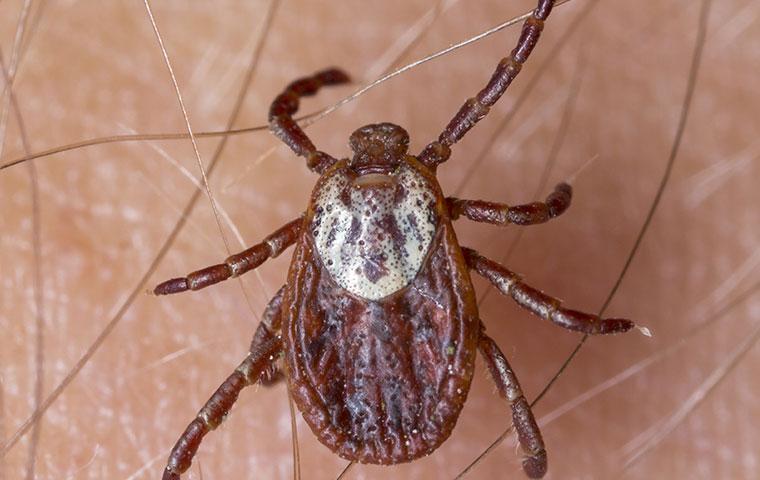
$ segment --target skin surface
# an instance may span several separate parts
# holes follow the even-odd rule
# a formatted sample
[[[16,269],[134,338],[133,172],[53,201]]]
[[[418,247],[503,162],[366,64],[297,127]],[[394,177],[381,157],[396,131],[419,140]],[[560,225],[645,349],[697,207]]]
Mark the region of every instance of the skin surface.
[[[499,261],[521,228],[523,239],[505,265],[571,307],[596,312],[616,280],[663,174],[683,99],[698,14],[696,1],[600,2],[542,79],[535,79],[540,65],[587,2],[577,0],[554,11],[533,56],[498,106],[453,149],[452,158],[440,168],[439,179],[446,194],[515,204],[531,201],[558,129],[582,46],[584,76],[567,134],[541,198],[596,156],[575,180],[573,204],[563,216],[540,226],[502,228],[459,220],[454,225],[461,242]],[[652,340],[636,334],[590,339],[565,374],[535,409],[539,422],[568,401],[681,340],[702,321],[757,281],[758,114],[760,98],[754,90],[759,36],[756,1],[722,0],[713,6],[703,64],[687,129],[671,178],[647,236],[607,314],[628,317],[654,330]],[[253,273],[203,291],[158,298],[141,294],[97,353],[46,415],[39,437],[36,478],[158,478],[172,444],[211,393],[242,360],[264,305],[284,282],[290,250]],[[200,172],[189,141],[113,144],[74,151],[39,160],[42,266],[45,273],[44,393],[50,392],[76,362],[138,282],[186,203]],[[172,85],[143,6],[138,2],[48,4],[24,55],[15,87],[33,151],[93,137],[132,132],[181,132],[185,127]],[[754,296],[665,358],[541,427],[551,461],[547,478],[609,478],[621,475],[626,444],[680,407],[755,328],[760,302]],[[321,2],[289,2],[279,8],[238,125],[265,125],[268,105],[289,81],[331,65],[344,67],[356,80],[372,73],[375,62],[434,4],[417,0],[389,8],[355,1],[338,8]],[[476,92],[515,42],[519,29],[513,28],[393,79],[306,130],[319,148],[338,157],[348,156],[347,138],[357,126],[380,121],[396,122],[410,132],[413,153],[437,136],[464,99]],[[267,2],[161,3],[153,6],[195,130],[222,129],[227,120],[264,15]],[[752,478],[757,472],[759,433],[751,419],[759,417],[757,368],[760,351],[755,347],[687,419],[622,478]],[[30,413],[34,402],[35,342],[34,280],[30,184],[26,166],[1,171],[0,324],[0,438],[6,439]],[[302,212],[317,176],[268,132],[231,138],[211,183],[216,200],[238,230],[244,244],[225,226],[232,253],[255,243]],[[290,417],[284,385],[245,390],[225,425],[208,436],[187,478],[289,478],[291,478]],[[347,478],[452,478],[509,424],[510,413],[478,359],[472,389],[453,434],[432,456],[397,467],[359,466]],[[580,337],[534,318],[492,291],[480,306],[482,320],[513,366],[529,399],[535,397]],[[166,279],[221,261],[227,254],[207,199],[203,199],[145,290]],[[405,59],[416,59],[534,7],[532,1],[456,4],[438,20]],[[321,445],[299,418],[301,463],[304,479],[334,479],[346,463]],[[524,478],[510,439],[496,450],[468,478]],[[533,81],[536,89],[462,189],[458,189],[503,116]],[[25,478],[30,434],[0,462],[0,478]],[[0,44],[8,61],[20,4],[0,2]],[[16,119],[10,115],[3,160],[23,154]],[[302,112],[320,108],[353,90],[336,88],[303,102]],[[198,141],[204,164],[208,164],[218,141]],[[477,277],[473,282],[480,298],[488,285]]]

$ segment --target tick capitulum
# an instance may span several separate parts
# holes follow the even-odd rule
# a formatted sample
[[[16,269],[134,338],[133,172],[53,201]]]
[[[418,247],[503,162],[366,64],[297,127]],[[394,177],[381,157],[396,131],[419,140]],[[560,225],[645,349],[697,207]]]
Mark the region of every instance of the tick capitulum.
[[[350,80],[342,71],[333,68],[293,82],[274,101],[270,110],[270,129],[320,175],[305,213],[244,252],[229,257],[225,262],[158,285],[154,292],[160,295],[200,289],[254,269],[295,243],[295,250],[286,282],[267,306],[246,358],[218,389],[181,436],[170,455],[163,478],[174,479],[187,470],[204,436],[220,424],[245,386],[276,378],[279,357],[284,357],[284,375],[294,401],[318,439],[343,458],[363,463],[392,464],[411,461],[434,451],[450,435],[464,403],[472,380],[476,352],[480,351],[500,391],[511,407],[514,425],[524,453],[523,468],[529,477],[541,478],[547,470],[547,458],[541,434],[513,370],[479,318],[470,269],[483,276],[522,307],[565,328],[591,334],[627,332],[635,324],[625,319],[606,319],[562,307],[560,301],[523,283],[518,275],[458,243],[451,221],[461,216],[497,225],[542,223],[563,213],[571,202],[571,187],[560,183],[545,201],[516,206],[445,197],[436,179],[436,168],[450,157],[450,147],[462,138],[504,93],[532,51],[554,2],[542,0],[524,24],[516,49],[499,63],[487,86],[464,104],[437,139],[416,156],[408,155],[409,134],[398,125],[383,123],[361,127],[349,137],[353,158],[339,160],[317,149],[293,119],[301,97],[315,94],[322,86],[341,84]]]

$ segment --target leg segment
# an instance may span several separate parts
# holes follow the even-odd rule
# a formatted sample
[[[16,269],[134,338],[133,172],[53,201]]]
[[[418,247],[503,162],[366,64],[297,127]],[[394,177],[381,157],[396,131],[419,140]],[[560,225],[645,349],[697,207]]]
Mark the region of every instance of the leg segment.
[[[332,156],[317,150],[309,138],[292,117],[298,110],[300,98],[304,96],[312,96],[323,86],[341,84],[350,81],[349,77],[339,69],[327,69],[312,76],[299,79],[288,85],[282,94],[277,96],[270,107],[269,116],[269,122],[270,130],[294,151],[298,155],[307,158],[307,167],[320,174],[336,161]]]
[[[196,417],[188,426],[173,448],[163,475],[163,480],[175,480],[190,467],[192,459],[196,453],[204,436],[219,425],[226,416],[243,388],[258,382],[268,384],[276,380],[277,370],[276,361],[282,349],[281,338],[275,333],[280,331],[280,311],[284,286],[275,295],[265,310],[252,342],[249,355],[222,384],[205,404]]]
[[[554,4],[554,0],[539,0],[536,8],[528,19],[524,22],[521,34],[517,44],[508,57],[501,60],[488,83],[476,96],[467,100],[440,135],[437,141],[430,143],[419,156],[420,161],[432,168],[447,160],[450,155],[450,147],[457,142],[480,120],[488,113],[490,107],[494,105],[507,89],[519,72],[538,41],[544,22],[549,15]]]
[[[549,320],[564,328],[588,334],[601,334],[624,333],[635,326],[631,320],[615,318],[603,319],[596,315],[568,309],[561,306],[561,301],[523,283],[518,275],[495,262],[486,258],[469,248],[462,248],[467,265],[488,280],[500,291],[505,295],[511,296],[516,303],[539,317]]]
[[[502,225],[511,223],[521,225],[531,225],[545,222],[564,213],[571,203],[572,189],[569,184],[561,183],[555,187],[554,191],[547,197],[545,202],[535,202],[528,204],[513,206],[498,203],[476,200],[463,200],[452,197],[446,198],[452,220],[462,215],[473,221]]]
[[[523,469],[529,478],[542,478],[547,472],[547,456],[541,434],[530,407],[521,390],[518,379],[505,357],[496,344],[482,329],[479,344],[479,349],[501,395],[509,402],[512,412],[514,426],[522,449],[526,455],[522,462]]]
[[[252,340],[249,351],[255,352],[259,345],[263,345],[275,340],[280,336],[281,326],[281,313],[282,299],[285,287],[282,286],[268,304],[263,314]],[[266,386],[270,386],[276,383],[283,377],[276,363],[272,363],[260,376],[260,383]]]
[[[175,278],[161,283],[152,291],[156,295],[164,295],[182,292],[189,290],[198,290],[233,277],[236,277],[259,266],[266,260],[277,256],[296,241],[302,224],[302,217],[290,222],[267,237],[260,243],[240,253],[228,257],[224,263],[208,267],[189,274],[185,277]]]
[[[243,388],[259,381],[263,375],[276,360],[282,348],[281,340],[277,337],[275,340],[259,345],[257,349],[251,352],[235,371],[225,380],[199,412],[196,418],[190,423],[173,448],[163,475],[163,480],[175,480],[180,478],[180,474],[186,471],[190,466],[192,459],[197,451],[204,436],[210,431],[219,426],[228,413]]]

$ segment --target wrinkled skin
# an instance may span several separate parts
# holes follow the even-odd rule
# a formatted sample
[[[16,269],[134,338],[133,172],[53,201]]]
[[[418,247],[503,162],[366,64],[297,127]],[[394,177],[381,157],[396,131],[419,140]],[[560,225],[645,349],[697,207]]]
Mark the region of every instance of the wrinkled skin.
[[[584,32],[587,71],[577,110],[549,184],[566,178],[596,153],[600,156],[576,180],[574,203],[562,219],[529,229],[508,264],[534,284],[583,309],[596,310],[609,290],[640,225],[669,151],[683,90],[697,7],[657,0],[643,8],[632,2],[602,2]],[[754,279],[742,276],[742,265],[756,248],[757,163],[743,163],[708,185],[696,182],[709,166],[733,160],[755,140],[759,97],[752,90],[758,33],[756,24],[720,26],[742,10],[749,20],[759,14],[752,3],[730,0],[715,3],[706,60],[683,151],[650,232],[609,312],[641,321],[655,331],[652,341],[633,335],[591,340],[536,411],[539,419],[569,399],[678,340],[700,319],[693,306],[720,307],[734,290],[715,290],[738,271],[741,291]],[[253,310],[234,281],[203,292],[159,300],[141,294],[129,314],[47,416],[40,436],[38,477],[125,478],[149,464],[136,478],[156,478],[174,438],[220,381],[242,359],[265,301],[284,283],[290,252],[260,270],[263,287],[254,273],[242,280]],[[39,163],[43,196],[43,264],[47,272],[46,392],[75,362],[145,270],[193,186],[148,144],[124,144],[71,152]],[[95,136],[135,130],[142,132],[180,131],[185,127],[142,6],[131,2],[112,10],[87,3],[48,7],[16,85],[35,150]],[[678,406],[748,332],[757,300],[742,306],[653,369],[619,385],[542,428],[552,459],[550,478],[610,478],[619,466],[621,446]],[[264,124],[269,101],[289,80],[327,65],[340,65],[358,77],[431,3],[414,1],[391,12],[359,2],[348,3],[343,14],[308,1],[283,7],[240,124]],[[436,135],[464,98],[480,86],[516,35],[515,29],[393,80],[309,130],[321,148],[337,155],[348,155],[347,137],[359,124],[387,120],[399,123],[411,133],[414,152]],[[189,13],[176,6],[155,5],[195,129],[223,126],[233,101],[240,72],[264,5],[235,3],[198,6]],[[751,478],[755,473],[758,407],[755,349],[689,419],[631,471],[628,478],[671,477]],[[27,172],[23,168],[0,172],[2,194],[0,269],[8,275],[0,302],[0,372],[4,394],[1,421],[3,438],[30,412],[34,350]],[[282,147],[226,192],[221,191],[277,141],[266,133],[232,139],[212,186],[249,245],[302,212],[316,177]],[[528,127],[511,125],[460,195],[516,203],[530,200],[549,151],[576,63],[577,38],[529,99]],[[204,478],[291,477],[289,416],[284,386],[246,390],[227,423],[204,442],[199,458]],[[470,395],[452,437],[430,457],[394,468],[358,466],[354,478],[451,477],[508,424],[510,414],[478,361]],[[534,397],[576,342],[577,336],[532,318],[500,296],[489,294],[480,310],[485,324],[513,364],[529,397]],[[439,173],[444,190],[452,195],[502,115],[526,86],[580,4],[558,8],[532,61],[489,119],[474,129]],[[207,202],[203,202],[153,280],[218,261],[226,255]],[[413,58],[468,36],[533,5],[532,0],[512,5],[497,2],[455,7],[413,51]],[[334,478],[346,462],[322,446],[299,420],[302,465],[306,478]],[[454,225],[462,242],[498,260],[517,231],[459,222]],[[523,475],[509,443],[496,450],[471,478]],[[6,60],[18,4],[0,2],[0,35]],[[187,141],[157,143],[195,176],[198,170]],[[4,461],[5,478],[23,478],[28,444],[21,442]],[[20,152],[17,129],[12,124],[5,156]],[[338,98],[341,89],[304,104],[304,111]],[[202,141],[202,156],[208,163],[215,143]],[[212,62],[196,71],[200,57]]]

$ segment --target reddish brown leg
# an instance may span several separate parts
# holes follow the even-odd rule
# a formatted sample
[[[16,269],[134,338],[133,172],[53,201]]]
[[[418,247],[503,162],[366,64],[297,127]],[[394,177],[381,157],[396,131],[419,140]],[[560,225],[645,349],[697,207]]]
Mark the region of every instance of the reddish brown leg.
[[[250,347],[251,352],[255,351],[259,345],[263,345],[276,339],[280,336],[281,324],[281,312],[282,298],[285,288],[283,285],[270,301],[263,314],[260,322],[253,337]],[[261,374],[260,383],[265,386],[270,386],[276,383],[284,377],[275,362]]]
[[[164,471],[163,480],[176,480],[189,468],[203,438],[207,433],[220,425],[237,399],[241,389],[258,382],[267,384],[272,382],[277,372],[276,362],[282,350],[282,343],[278,334],[280,327],[280,315],[283,287],[277,293],[270,302],[263,315],[252,342],[249,355],[222,384],[205,404],[196,417],[188,426],[173,448]]]
[[[298,110],[300,98],[304,96],[312,96],[323,86],[342,84],[350,81],[349,76],[339,69],[332,68],[319,72],[312,76],[299,79],[288,85],[282,94],[277,96],[270,107],[269,116],[269,122],[270,130],[285,143],[298,155],[307,158],[307,167],[320,174],[337,160],[323,152],[317,150],[309,138],[292,117]]]
[[[502,397],[508,401],[512,410],[513,422],[521,447],[526,456],[522,462],[523,469],[530,478],[542,478],[547,472],[547,456],[540,430],[534,417],[529,404],[523,394],[517,377],[503,354],[495,342],[485,334],[484,327],[481,327],[481,335],[479,343],[479,349]]]
[[[259,266],[266,260],[277,256],[296,241],[302,224],[302,217],[290,222],[267,237],[260,243],[240,253],[228,257],[223,264],[214,265],[189,274],[185,277],[175,278],[161,283],[152,291],[156,295],[164,295],[182,292],[189,290],[198,290],[233,277],[238,276]]]
[[[488,113],[491,106],[495,104],[504,93],[517,75],[538,41],[544,22],[549,15],[554,4],[554,0],[539,0],[537,6],[532,15],[524,22],[521,34],[516,46],[508,56],[501,60],[488,83],[476,96],[467,100],[440,135],[437,141],[428,144],[419,156],[420,161],[432,168],[447,160],[450,155],[450,147],[457,142],[480,120]]]
[[[463,200],[452,197],[446,198],[452,220],[462,215],[473,221],[502,225],[510,224],[529,225],[543,223],[564,213],[571,203],[572,189],[569,184],[561,183],[555,187],[554,191],[547,197],[545,202],[535,202],[528,204],[513,206],[492,202],[477,200]]]
[[[495,262],[486,258],[469,248],[462,248],[468,266],[487,279],[502,293],[511,297],[522,307],[540,317],[551,321],[564,328],[590,334],[601,334],[624,333],[635,326],[631,320],[615,318],[603,319],[596,315],[568,309],[561,307],[561,301],[523,283],[518,275]]]

